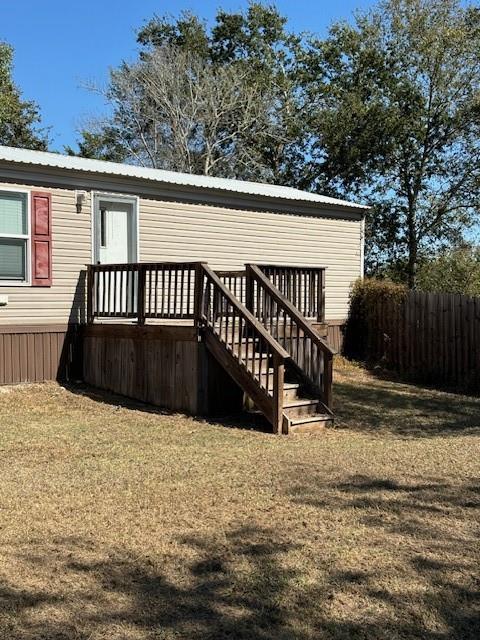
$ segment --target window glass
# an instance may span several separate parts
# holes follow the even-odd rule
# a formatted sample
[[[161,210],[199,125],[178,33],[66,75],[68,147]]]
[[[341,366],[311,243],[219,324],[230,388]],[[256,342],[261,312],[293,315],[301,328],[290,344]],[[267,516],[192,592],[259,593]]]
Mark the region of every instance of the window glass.
[[[26,194],[20,193],[0,192],[0,236],[5,235],[27,235],[27,205]]]
[[[23,281],[26,279],[26,240],[0,238],[0,280]]]

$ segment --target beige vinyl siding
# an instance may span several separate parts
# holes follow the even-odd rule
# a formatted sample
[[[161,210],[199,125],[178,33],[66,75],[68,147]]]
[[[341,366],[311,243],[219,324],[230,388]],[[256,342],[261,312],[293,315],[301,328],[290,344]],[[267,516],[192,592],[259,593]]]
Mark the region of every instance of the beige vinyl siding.
[[[348,216],[322,217],[281,213],[273,211],[256,211],[205,204],[176,203],[147,197],[139,199],[139,229],[140,261],[208,261],[212,267],[220,269],[239,269],[247,262],[287,264],[302,266],[326,266],[326,319],[341,319],[347,316],[349,286],[361,273],[361,221]],[[44,190],[52,193],[52,241],[53,285],[49,289],[24,286],[0,286],[0,294],[8,295],[8,305],[0,308],[0,325],[13,324],[24,325],[75,322],[84,320],[84,291],[79,279],[80,272],[91,262],[91,191],[88,192],[80,214],[75,207],[75,189],[32,186],[28,183],[16,185],[22,189]],[[106,183],[102,192],[114,191],[110,184]],[[10,188],[16,186],[10,183],[3,186]],[[35,174],[31,170],[32,182]],[[84,188],[89,189],[87,180]]]
[[[239,269],[247,262],[297,265],[302,266],[326,266],[326,319],[345,319],[348,309],[348,296],[351,283],[361,274],[361,222],[357,220],[296,215],[273,212],[262,212],[223,208],[205,205],[179,204],[140,199],[140,252],[142,261],[208,261],[213,268],[224,269]]]
[[[3,185],[11,189],[17,188],[38,191],[49,191],[52,195],[52,287],[12,286],[0,286],[0,294],[8,296],[8,306],[0,306],[0,325],[16,324],[20,325],[47,324],[77,322],[83,320],[81,307],[78,303],[83,295],[80,273],[91,260],[91,210],[89,194],[81,213],[77,213],[74,190],[43,187],[20,184],[0,184],[0,191]]]

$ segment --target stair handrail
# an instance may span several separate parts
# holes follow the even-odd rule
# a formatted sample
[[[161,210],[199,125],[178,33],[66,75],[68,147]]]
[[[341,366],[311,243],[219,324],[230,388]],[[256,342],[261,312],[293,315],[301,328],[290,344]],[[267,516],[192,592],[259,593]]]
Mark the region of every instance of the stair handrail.
[[[264,289],[267,293],[276,303],[297,325],[304,333],[319,349],[324,354],[325,362],[322,390],[321,388],[323,404],[330,410],[332,405],[333,356],[337,353],[330,346],[314,329],[307,320],[301,313],[281,292],[260,269],[256,264],[246,264],[247,284],[247,307],[252,313],[260,311],[254,309],[253,291],[252,282],[256,281],[258,286]],[[295,361],[293,354],[289,353],[290,358]]]
[[[246,306],[241,303],[221,281],[214,271],[205,263],[202,263],[204,273],[218,288],[229,301],[243,316],[248,322],[254,326],[257,331],[271,347],[274,352],[285,360],[290,359],[290,355],[287,350],[282,347],[271,335],[252,313],[248,309]],[[205,316],[201,315],[202,319],[205,319]]]
[[[218,275],[205,263],[199,263],[197,274],[198,284],[197,295],[200,299],[197,308],[197,323],[199,327],[206,326],[220,339],[239,362],[243,362],[241,351],[242,347],[246,347],[246,354],[245,363],[248,371],[253,378],[255,374],[254,353],[254,341],[260,339],[267,347],[272,357],[273,373],[272,397],[273,403],[270,418],[273,425],[274,432],[281,433],[283,420],[283,399],[285,364],[290,358],[288,351],[277,342],[257,319],[235,296],[222,282]],[[208,305],[210,305],[215,318],[215,306],[207,293],[206,282],[212,284],[215,290],[219,292],[237,313],[238,317],[242,319],[246,330],[246,343],[239,342],[238,353],[235,352],[235,324],[233,324],[231,344],[229,344],[228,333],[228,314],[225,318],[225,341],[222,335],[222,324],[220,330],[216,327],[215,320],[211,321]],[[251,347],[252,352],[253,372],[248,369],[249,347],[249,336],[252,336]],[[268,368],[267,364],[267,383],[265,392],[259,381],[259,389],[268,396],[269,385]],[[258,365],[260,378],[262,361]],[[222,323],[222,314],[217,315]],[[235,315],[231,321],[235,323]],[[242,326],[240,321],[239,330]]]

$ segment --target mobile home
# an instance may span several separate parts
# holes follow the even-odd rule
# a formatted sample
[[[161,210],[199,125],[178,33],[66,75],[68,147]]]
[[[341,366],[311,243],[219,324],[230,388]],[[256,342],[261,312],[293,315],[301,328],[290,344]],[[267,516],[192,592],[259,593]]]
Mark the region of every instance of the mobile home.
[[[0,383],[5,384],[83,375],[88,382],[158,404],[195,413],[207,411],[222,382],[217,372],[227,370],[229,381],[252,398],[272,423],[274,430],[287,431],[297,425],[315,424],[318,406],[305,404],[319,384],[318,400],[327,414],[330,392],[324,389],[332,343],[336,343],[347,312],[350,285],[363,271],[364,206],[286,187],[181,173],[0,146]],[[298,389],[311,382],[310,392],[300,396]]]

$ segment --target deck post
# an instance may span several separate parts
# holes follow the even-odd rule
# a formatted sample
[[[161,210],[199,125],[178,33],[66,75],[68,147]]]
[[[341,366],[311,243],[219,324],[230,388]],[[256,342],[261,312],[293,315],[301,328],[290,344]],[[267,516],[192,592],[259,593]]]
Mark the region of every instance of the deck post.
[[[320,269],[320,282],[318,288],[318,309],[317,313],[318,317],[318,322],[323,323],[325,322],[325,269]]]
[[[86,286],[87,290],[87,324],[92,324],[94,320],[93,306],[94,286],[94,274],[92,265],[87,265],[87,282]]]
[[[203,304],[204,262],[198,262],[195,266],[194,298],[194,319],[195,325],[198,329],[201,325],[203,320],[203,312],[204,314]]]
[[[145,304],[146,282],[146,270],[145,265],[139,264],[138,267],[137,294],[137,321],[139,325],[145,325]]]
[[[253,314],[254,304],[254,299],[253,280],[251,270],[251,264],[245,264],[246,270],[245,284],[246,290],[245,305],[248,310]]]
[[[284,375],[285,369],[284,360],[275,353],[273,357],[274,376],[273,383],[273,430],[275,434],[281,434],[283,429],[283,411],[284,389]]]
[[[332,390],[333,382],[333,355],[324,353],[324,358],[323,393],[323,401],[326,407],[331,410],[333,409],[333,388]]]

